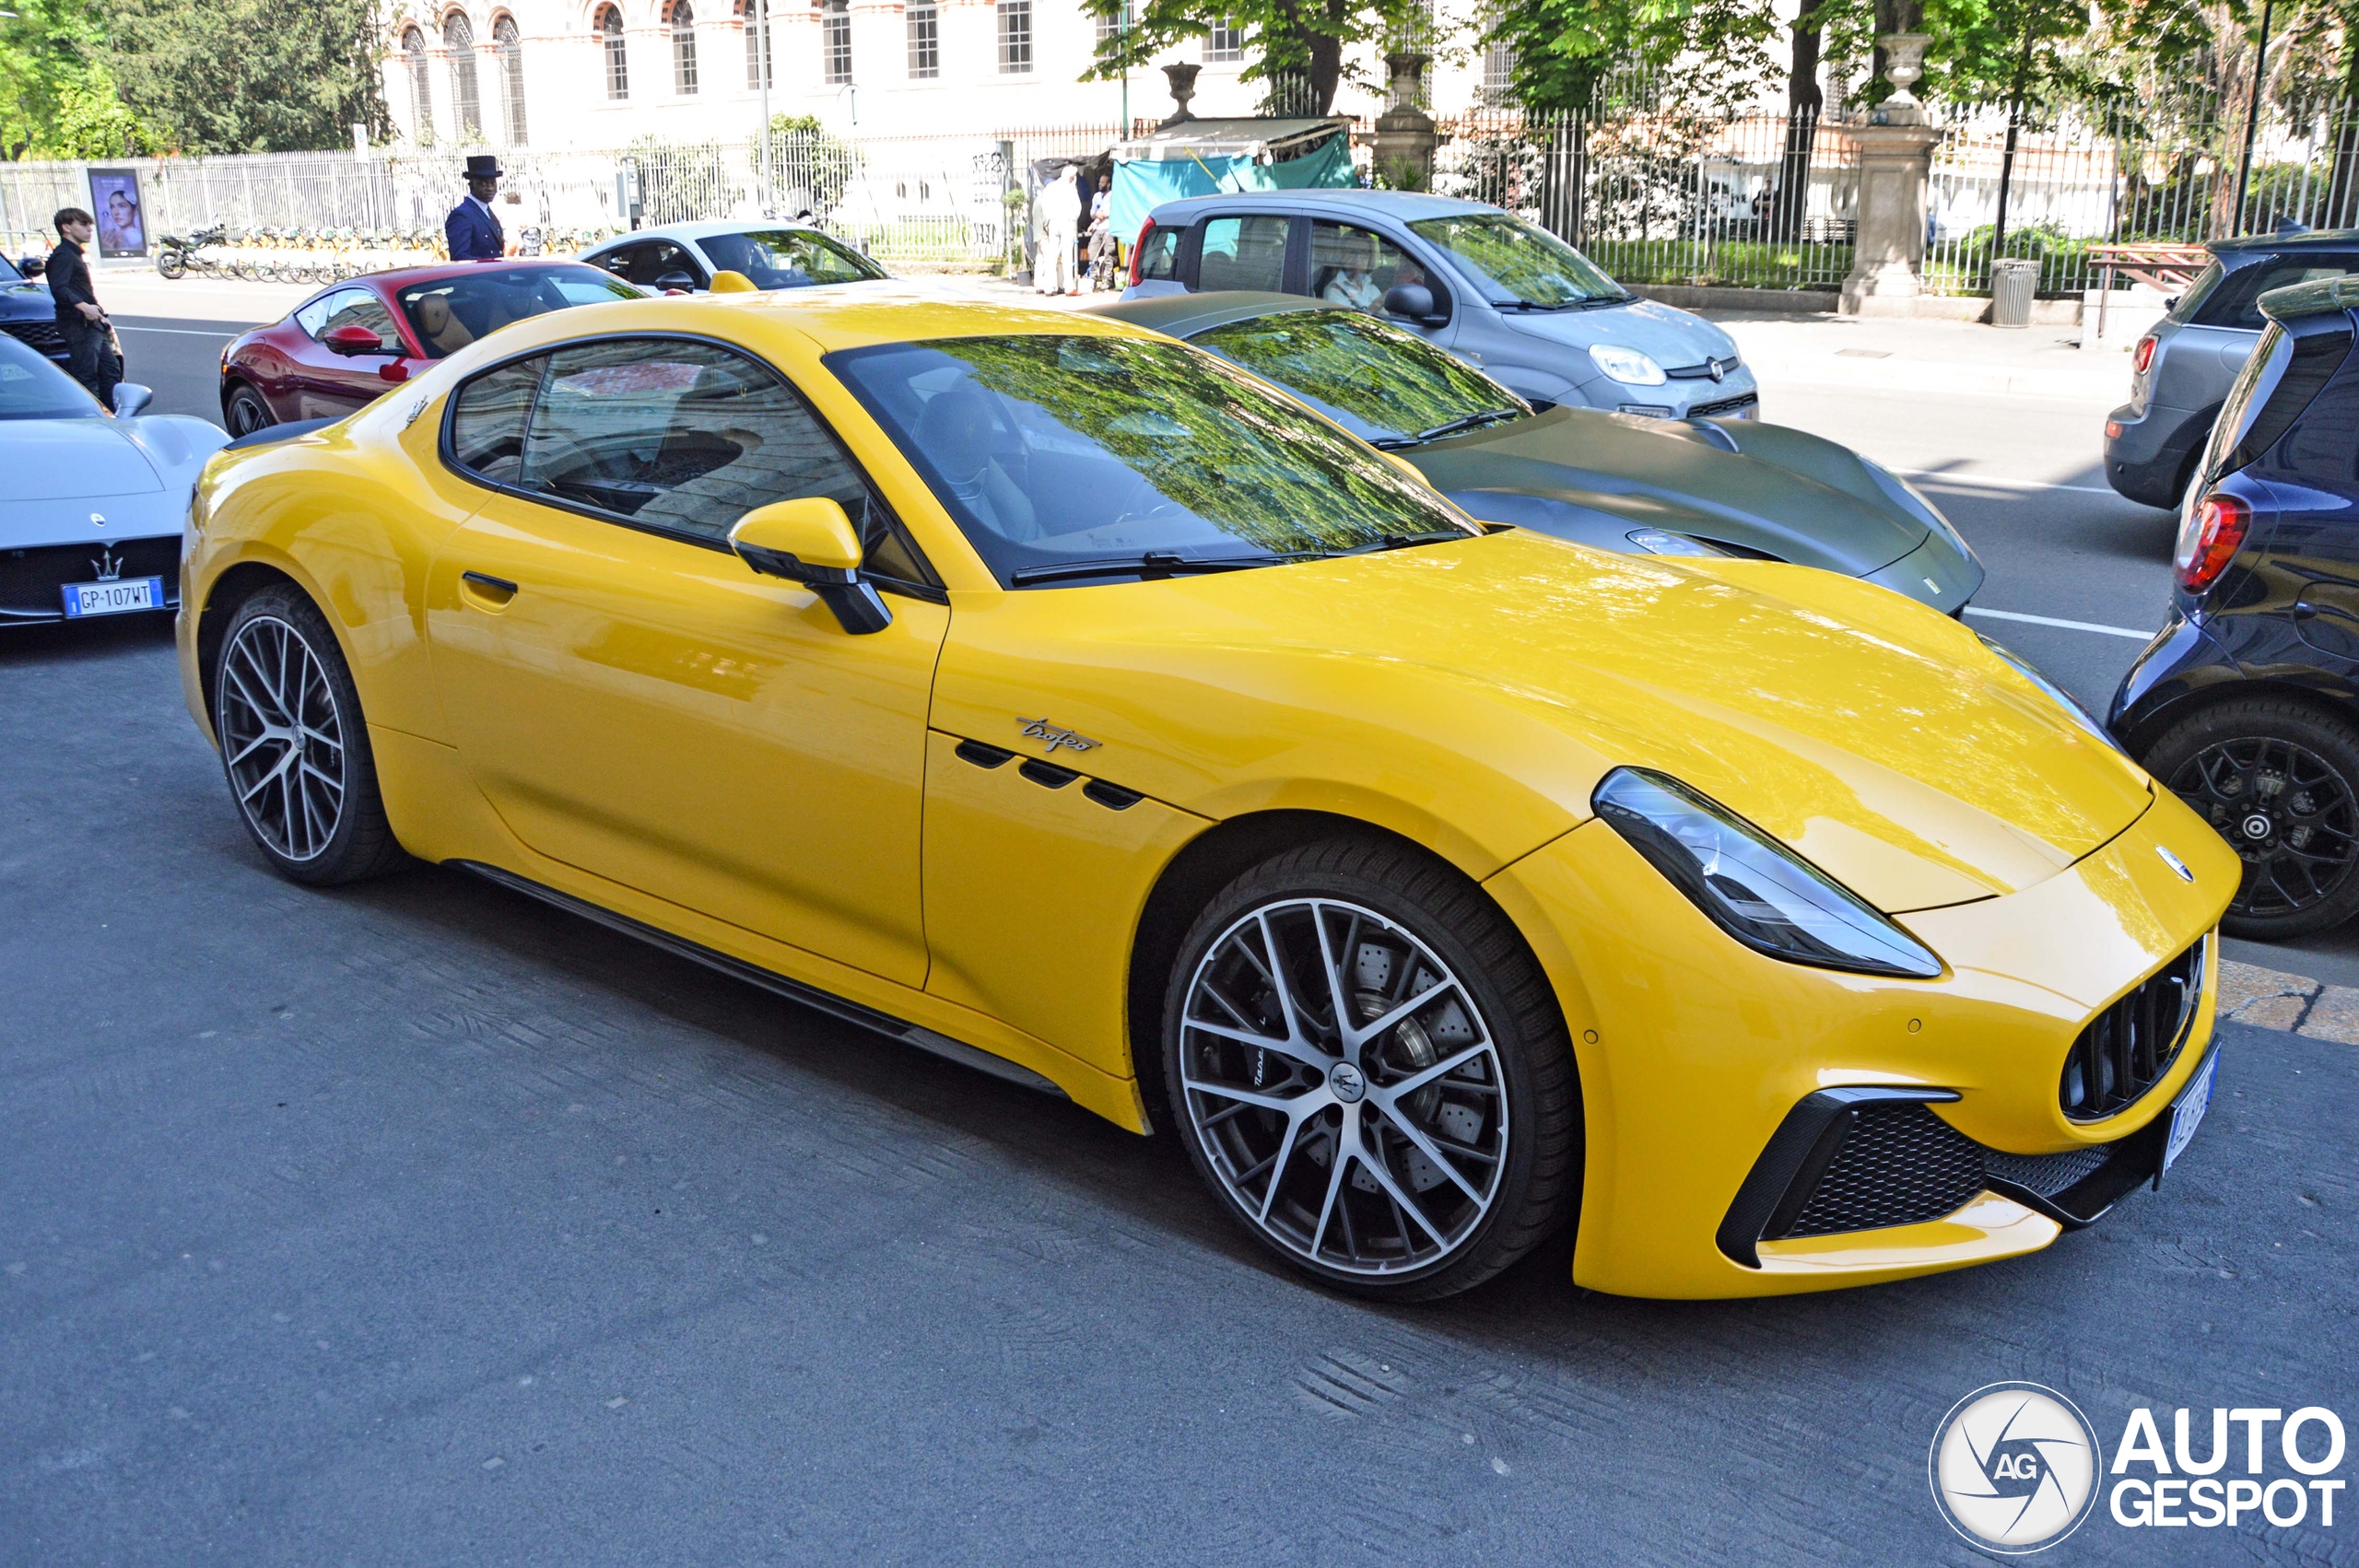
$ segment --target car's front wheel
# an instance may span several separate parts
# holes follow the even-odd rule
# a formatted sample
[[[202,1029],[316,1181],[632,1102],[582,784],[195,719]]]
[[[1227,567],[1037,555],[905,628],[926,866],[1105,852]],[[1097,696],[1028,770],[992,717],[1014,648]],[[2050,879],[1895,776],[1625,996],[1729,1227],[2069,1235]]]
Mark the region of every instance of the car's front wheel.
[[[386,819],[357,689],[330,626],[307,596],[288,583],[263,590],[238,605],[225,629],[215,672],[215,718],[227,778],[242,824],[279,873],[300,883],[330,885],[376,875],[399,864],[404,857]]]
[[[225,406],[226,426],[231,438],[242,437],[276,424],[276,416],[262,395],[251,386],[241,383],[232,389]]]
[[[1422,852],[1387,842],[1338,839],[1290,850],[1247,871],[1214,898],[1183,942],[1167,999],[1163,1047],[1169,1103],[1201,1175],[1248,1230],[1295,1267],[1332,1285],[1398,1300],[1433,1299],[1474,1286],[1530,1250],[1572,1214],[1580,1179],[1581,1128],[1577,1077],[1561,1015],[1544,975],[1513,928],[1477,885]]]
[[[2245,861],[2244,878],[2222,924],[2230,934],[2249,940],[2283,940],[2329,929],[2359,913],[2359,731],[2296,699],[2258,696],[2229,700],[2192,716],[2164,733],[2146,753],[2146,767],[2219,832]]]

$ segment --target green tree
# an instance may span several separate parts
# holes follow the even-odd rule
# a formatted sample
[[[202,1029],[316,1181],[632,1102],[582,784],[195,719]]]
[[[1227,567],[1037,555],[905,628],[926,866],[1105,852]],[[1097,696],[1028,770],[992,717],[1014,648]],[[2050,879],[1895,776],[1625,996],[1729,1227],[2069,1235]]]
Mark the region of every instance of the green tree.
[[[123,102],[143,121],[169,127],[182,151],[196,153],[322,150],[349,145],[351,124],[361,123],[380,138],[391,133],[377,71],[379,35],[374,0],[92,0],[111,47],[111,66]]]
[[[1240,79],[1262,83],[1269,104],[1290,112],[1332,113],[1347,50],[1424,25],[1417,0],[1230,0],[1224,9],[1208,9],[1197,0],[1085,0],[1085,12],[1108,23],[1121,24],[1127,7],[1130,20],[1107,34],[1083,79],[1112,79],[1146,67],[1173,45],[1206,36],[1216,23],[1247,31],[1249,58]]]
[[[9,156],[107,158],[158,150],[169,142],[168,133],[138,117],[122,102],[112,76],[104,29],[85,0],[17,0],[16,14],[0,19],[0,140]]]

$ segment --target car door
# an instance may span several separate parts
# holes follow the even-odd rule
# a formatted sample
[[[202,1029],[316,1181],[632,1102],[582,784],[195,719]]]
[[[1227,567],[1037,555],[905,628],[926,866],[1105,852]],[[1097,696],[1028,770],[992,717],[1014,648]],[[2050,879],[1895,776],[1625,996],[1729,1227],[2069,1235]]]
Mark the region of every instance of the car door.
[[[298,418],[340,417],[365,405],[407,377],[409,348],[391,310],[373,288],[356,287],[337,290],[311,303],[297,315],[310,343],[297,379]],[[328,350],[323,341],[327,333],[340,327],[358,325],[378,334],[381,354],[342,357]],[[400,373],[389,379],[386,369],[401,365]]]
[[[832,433],[773,370],[718,344],[685,338],[624,337],[572,345],[479,373],[453,395],[443,461],[486,487],[483,507],[440,551],[429,580],[428,632],[436,680],[452,735],[477,783],[517,837],[538,854],[761,935],[913,987],[924,983],[919,854],[929,687],[949,613],[906,539]],[[815,494],[841,500],[870,544],[869,561],[907,579],[887,627],[852,637],[807,588],[750,572],[725,544],[726,531],[753,506]]]
[[[1446,346],[1449,346],[1457,317],[1449,286],[1436,272],[1399,242],[1369,228],[1328,220],[1310,223],[1301,292],[1332,303],[1364,310]],[[1429,319],[1396,316],[1383,307],[1384,296],[1398,286],[1423,286],[1433,297],[1434,310]],[[1479,354],[1467,357],[1480,364]]]
[[[1285,215],[1258,213],[1211,216],[1202,223],[1195,256],[1196,291],[1245,289],[1282,292],[1286,287],[1288,252],[1291,238],[1301,220]]]

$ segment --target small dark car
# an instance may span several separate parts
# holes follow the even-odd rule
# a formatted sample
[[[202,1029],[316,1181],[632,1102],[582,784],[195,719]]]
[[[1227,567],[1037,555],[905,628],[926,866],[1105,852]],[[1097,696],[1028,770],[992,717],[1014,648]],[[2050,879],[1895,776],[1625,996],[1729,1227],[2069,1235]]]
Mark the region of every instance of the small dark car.
[[[1371,444],[1396,452],[1471,516],[1625,553],[1743,556],[1811,566],[1878,583],[1950,614],[1959,614],[1984,580],[1984,568],[1944,517],[1903,480],[1860,454],[1808,433],[1739,417],[1669,419],[1527,401],[1471,364],[1366,310],[1287,294],[1237,290],[1127,298],[1089,309],[1188,341],[1277,384]]]
[[[324,287],[277,322],[251,330],[230,342],[222,357],[219,389],[225,426],[234,438],[282,422],[342,418],[441,357],[514,320],[579,305],[643,298],[642,291],[596,268],[566,261],[511,260],[447,263],[367,275]]]
[[[2176,551],[2176,586],[2168,622],[2132,666],[2110,705],[2109,728],[2159,780],[2208,818],[2246,860],[2245,879],[2224,923],[2230,934],[2270,941],[2321,930],[2359,911],[2359,275],[2306,284],[2264,294],[2259,302],[2270,323],[2227,397],[2188,494]]]
[[[0,330],[57,364],[65,364],[69,357],[55,320],[55,303],[45,284],[39,282],[40,262],[29,256],[17,263],[0,257]]]
[[[2115,491],[2143,505],[2177,508],[2224,398],[2266,325],[2258,302],[2263,293],[2299,283],[2359,273],[2359,229],[2244,237],[2212,243],[2213,261],[2174,302],[2165,319],[2140,340],[2133,351],[2131,400],[2110,415],[2106,427],[2105,473]]]

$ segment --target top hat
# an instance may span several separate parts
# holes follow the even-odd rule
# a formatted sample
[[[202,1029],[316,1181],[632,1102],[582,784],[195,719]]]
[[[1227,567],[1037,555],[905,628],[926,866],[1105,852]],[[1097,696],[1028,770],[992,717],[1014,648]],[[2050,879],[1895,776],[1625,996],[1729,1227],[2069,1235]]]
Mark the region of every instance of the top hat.
[[[498,179],[503,177],[503,172],[498,165],[496,156],[489,154],[469,155],[465,161],[465,178],[470,181],[485,179]]]

